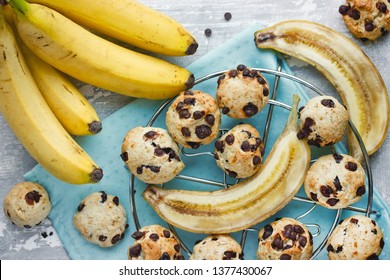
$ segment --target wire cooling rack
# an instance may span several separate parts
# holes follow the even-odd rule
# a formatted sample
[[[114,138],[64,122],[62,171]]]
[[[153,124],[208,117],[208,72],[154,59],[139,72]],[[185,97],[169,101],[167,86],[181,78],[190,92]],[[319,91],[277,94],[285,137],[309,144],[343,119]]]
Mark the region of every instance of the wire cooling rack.
[[[334,218],[330,227],[325,234],[325,236],[314,249],[311,259],[314,259],[324,248],[330,235],[339,222],[343,210],[351,211],[362,214],[368,217],[372,214],[379,214],[377,211],[372,209],[373,197],[373,180],[369,157],[360,135],[351,120],[349,120],[349,126],[356,138],[361,149],[364,158],[363,167],[366,173],[367,187],[367,201],[365,208],[361,207],[349,206],[343,209],[334,210]],[[269,107],[264,127],[262,139],[266,147],[275,106],[283,108],[286,110],[291,110],[291,106],[276,100],[279,83],[280,79],[287,79],[304,86],[319,95],[328,95],[313,84],[293,75],[283,72],[281,60],[278,60],[278,65],[276,70],[261,68],[250,68],[258,71],[263,74],[269,74],[275,77],[274,84],[268,103]],[[196,176],[178,175],[175,177],[182,180],[190,181],[215,187],[226,188],[230,186],[228,182],[226,173],[222,172],[220,181],[210,180]],[[137,230],[141,229],[141,226],[137,211],[137,204],[135,198],[135,177],[132,173],[130,177],[129,194],[133,221]],[[296,195],[293,200],[301,203],[308,204],[310,207],[295,218],[296,220],[300,220],[310,215],[316,207],[322,207],[306,197]],[[153,126],[156,120],[160,117],[162,112],[170,105],[174,98],[171,98],[162,104],[155,112],[145,126],[149,127]],[[212,73],[195,80],[195,86],[208,80],[219,77],[231,69],[227,69]],[[182,157],[188,157],[213,156],[213,152],[196,152],[181,148]],[[189,256],[192,254],[191,250],[188,246],[182,239],[173,225],[169,225],[170,230],[173,232],[179,241],[184,252]],[[323,230],[319,223],[305,223],[314,238],[318,237]],[[247,236],[249,232],[259,232],[260,228],[248,228],[241,231],[239,244],[244,248],[247,241]],[[220,129],[221,134],[225,133],[228,129]],[[334,146],[330,146],[330,149],[335,152]]]

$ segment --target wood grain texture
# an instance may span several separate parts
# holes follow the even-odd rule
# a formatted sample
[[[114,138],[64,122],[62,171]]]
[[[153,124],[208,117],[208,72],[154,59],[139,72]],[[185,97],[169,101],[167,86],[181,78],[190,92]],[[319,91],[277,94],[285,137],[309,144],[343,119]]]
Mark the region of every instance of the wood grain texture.
[[[390,80],[385,78],[390,76],[390,35],[385,36],[374,42],[368,42],[364,43],[353,37],[348,31],[338,12],[338,7],[345,1],[335,0],[248,0],[244,1],[220,0],[209,1],[203,0],[192,1],[172,0],[167,1],[155,0],[139,0],[142,2],[172,17],[184,25],[197,38],[199,45],[198,52],[189,57],[166,58],[180,65],[186,66],[216,47],[222,44],[248,26],[258,23],[260,28],[286,19],[306,19],[324,24],[340,32],[355,41],[366,53],[372,60],[385,80],[386,86],[390,89]],[[41,225],[34,229],[24,230],[17,228],[9,222],[1,210],[0,217],[0,259],[67,259],[68,257],[48,219]],[[2,116],[0,116],[0,195],[1,202],[11,186],[23,180],[23,175],[33,167],[36,163],[27,153],[14,136]],[[378,152],[372,156],[372,166],[375,188],[390,206],[390,189],[387,185],[390,171],[390,141],[388,136],[386,141]],[[93,88],[88,85],[77,83],[85,95],[92,103],[102,119],[132,100],[126,97]],[[291,58],[290,64],[297,75],[312,82],[319,87],[329,92],[333,92],[332,86],[317,72],[312,67]],[[204,31],[207,27],[213,31],[211,37],[206,37]],[[224,17],[225,12],[230,12],[233,17],[227,22]]]

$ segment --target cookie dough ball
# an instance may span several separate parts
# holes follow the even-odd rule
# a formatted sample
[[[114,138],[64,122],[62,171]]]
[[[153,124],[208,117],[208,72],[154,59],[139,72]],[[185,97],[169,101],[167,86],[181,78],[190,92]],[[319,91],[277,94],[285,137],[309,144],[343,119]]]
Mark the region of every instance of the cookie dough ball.
[[[190,257],[190,260],[238,260],[243,259],[243,255],[241,245],[234,239],[230,235],[224,234],[214,234],[206,237],[200,241],[194,246],[193,251]]]
[[[345,4],[340,6],[339,11],[346,25],[352,34],[361,39],[373,41],[390,30],[390,5],[389,1],[383,0],[347,0]]]
[[[195,149],[200,147],[200,145],[209,144],[218,136],[221,119],[220,112],[216,100],[210,95],[198,90],[188,90],[180,93],[168,109],[166,115],[166,124],[169,132],[175,141],[186,148],[191,148]]]
[[[169,181],[175,177],[184,168],[184,164],[180,158],[180,151],[178,146],[165,129],[153,127],[135,127],[128,132],[122,144],[122,152],[121,157],[131,172],[140,180],[149,184],[161,184]]]
[[[73,225],[85,239],[102,247],[110,247],[115,245],[124,238],[125,232],[128,226],[126,222],[126,213],[124,207],[121,205],[117,196],[107,194],[103,191],[90,193],[86,198],[82,200],[78,207],[73,219]]]
[[[42,222],[48,215],[51,209],[51,205],[48,193],[42,186],[36,183],[28,182],[23,182],[15,185],[7,194],[3,204],[4,212],[11,222],[19,227],[30,228]]]
[[[344,208],[360,200],[366,191],[365,182],[366,177],[364,168],[362,166],[356,159],[349,155],[335,153],[335,154],[320,157],[316,162],[312,164],[307,173],[304,184],[304,188],[307,195],[310,199],[327,208],[334,209]]]
[[[346,108],[336,99],[330,96],[318,96],[309,100],[306,105],[300,109],[300,130],[298,133],[298,138],[301,139],[307,138],[308,144],[319,147],[330,145],[341,141],[346,131],[348,124],[348,113]]]
[[[258,171],[261,165],[264,151],[264,146],[258,131],[252,126],[248,124],[239,124],[220,137],[218,141],[215,142],[215,148],[214,157],[219,167],[231,177],[238,178],[243,178],[250,177]]]
[[[313,244],[312,235],[304,224],[294,219],[285,217],[269,224],[259,231],[258,238],[259,242],[257,252],[257,259],[262,260],[308,260],[311,258],[313,250]]]
[[[327,245],[328,259],[333,260],[377,260],[384,246],[384,240],[382,231],[376,222],[370,218],[362,215],[355,215],[344,220],[335,228],[328,240]]]
[[[269,85],[259,71],[248,68],[244,65],[240,65],[235,69],[230,70],[218,78],[217,97],[218,103],[223,113],[233,118],[239,119],[252,117],[260,111],[267,105],[269,98]]]
[[[179,242],[171,231],[159,225],[150,225],[141,228],[140,230],[133,233],[132,236],[135,239],[134,244],[129,247],[128,252],[128,260],[181,260],[185,258],[181,254],[181,247]]]

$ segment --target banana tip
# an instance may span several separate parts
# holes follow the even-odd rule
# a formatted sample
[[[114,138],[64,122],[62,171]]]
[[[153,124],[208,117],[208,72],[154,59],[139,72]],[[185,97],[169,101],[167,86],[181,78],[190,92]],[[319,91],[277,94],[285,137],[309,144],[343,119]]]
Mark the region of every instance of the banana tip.
[[[197,50],[198,46],[198,43],[194,41],[194,42],[191,43],[185,52],[186,55],[190,55],[194,54]],[[4,1],[5,0],[0,0],[0,1]]]
[[[96,183],[100,181],[103,177],[103,170],[100,168],[95,168],[92,172],[90,176],[91,176],[91,179],[93,183]]]
[[[102,129],[102,123],[99,121],[92,121],[92,122],[88,124],[89,131],[93,134],[95,134],[99,133]]]

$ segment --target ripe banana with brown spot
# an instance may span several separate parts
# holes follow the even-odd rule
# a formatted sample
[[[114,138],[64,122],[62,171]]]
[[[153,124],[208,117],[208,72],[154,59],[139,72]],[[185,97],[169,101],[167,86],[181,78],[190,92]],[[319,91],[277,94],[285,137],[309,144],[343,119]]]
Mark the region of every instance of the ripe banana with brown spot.
[[[45,169],[54,176],[63,181],[73,184],[97,183],[101,179],[103,175],[102,171],[89,156],[74,140],[62,126],[53,113],[42,96],[30,72],[22,54],[18,46],[11,27],[5,21],[3,15],[3,9],[0,10],[0,111],[11,129],[22,144],[32,157]]]
[[[361,137],[369,155],[378,150],[385,140],[389,122],[389,99],[387,90],[382,77],[373,63],[363,50],[348,38],[333,29],[313,22],[300,20],[288,20],[255,32],[255,42],[258,48],[269,48],[305,61],[319,70],[334,86],[348,109],[350,119],[358,131]],[[349,143],[351,155],[360,160],[363,159],[360,147],[354,135],[350,129],[349,134]]]
[[[166,189],[155,186],[148,186],[143,193],[144,198],[160,216],[165,221],[177,227],[191,232],[202,233],[226,233],[238,231],[254,225],[264,220],[274,214],[288,203],[301,187],[310,164],[311,153],[309,145],[303,140],[297,139],[298,125],[297,110],[300,96],[294,95],[293,107],[285,128],[278,138],[266,160],[258,172],[252,177],[229,188],[208,192],[173,189]]]
[[[82,25],[97,31],[103,34],[146,50],[165,55],[179,56],[190,55],[196,52],[198,45],[193,36],[179,23],[172,18],[137,1],[133,0],[28,0],[28,2],[41,4],[51,8],[61,13],[76,22]]]
[[[83,82],[114,92],[132,97],[152,99],[164,99],[175,96],[180,92],[193,86],[194,80],[193,74],[186,69],[158,58],[136,52],[108,41],[90,32],[61,14],[49,8],[39,4],[31,4],[23,0],[10,0],[9,3],[15,11],[14,21],[19,34],[25,44],[40,58],[61,71]]]

